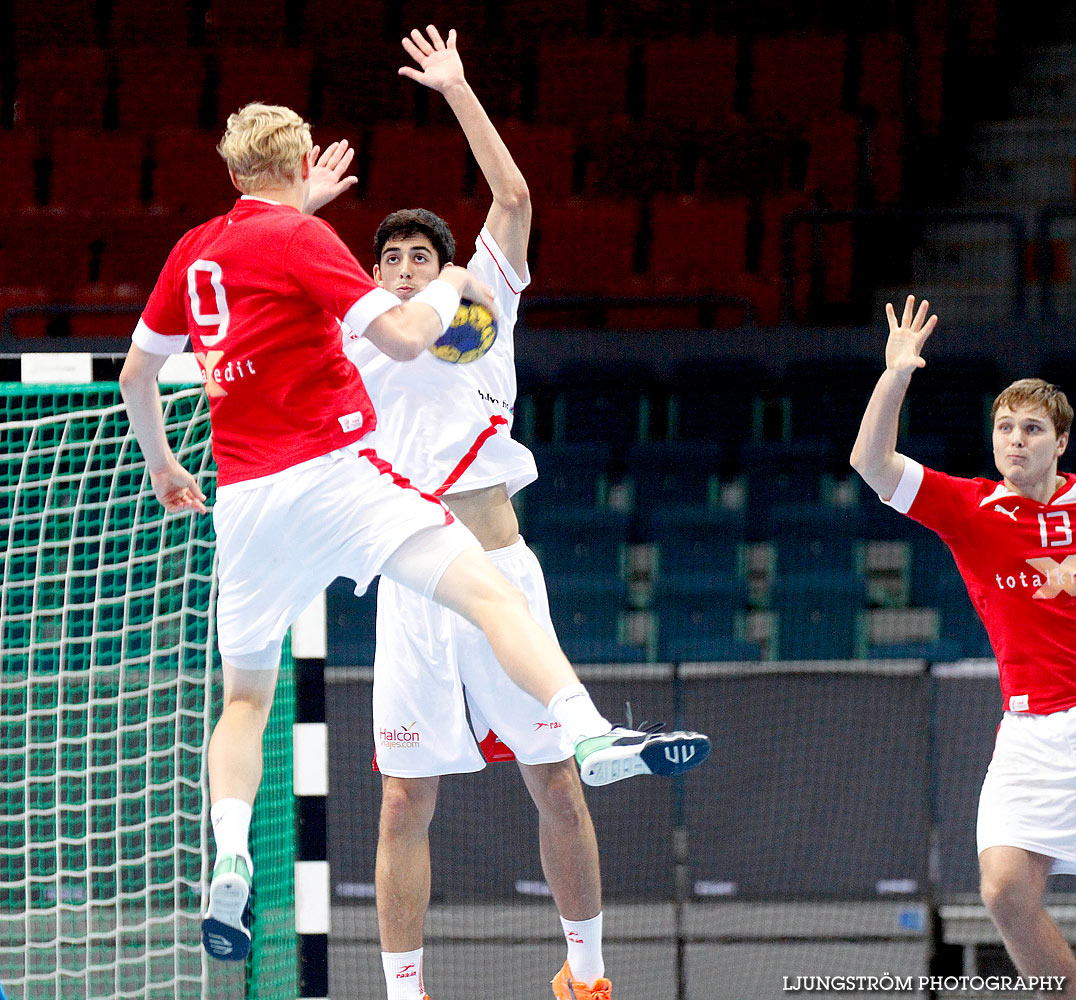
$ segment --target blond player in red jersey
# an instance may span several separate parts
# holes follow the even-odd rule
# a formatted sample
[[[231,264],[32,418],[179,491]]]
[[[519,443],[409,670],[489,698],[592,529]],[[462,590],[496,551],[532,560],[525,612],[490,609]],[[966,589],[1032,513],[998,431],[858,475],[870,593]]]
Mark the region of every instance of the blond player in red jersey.
[[[310,169],[317,159],[308,124],[287,107],[253,104],[231,116],[219,149],[240,197],[230,212],[191,230],[173,247],[137,326],[119,382],[133,430],[145,455],[153,491],[168,513],[205,512],[204,495],[194,478],[178,464],[165,435],[156,377],[168,355],[182,350],[190,337],[209,399],[218,488],[214,517],[218,550],[217,632],[223,664],[223,709],[207,750],[216,856],[202,941],[213,957],[238,961],[250,951],[246,916],[253,867],[248,845],[250,814],[262,771],[261,739],[272,700],[283,637],[294,618],[337,576],[348,576],[361,591],[380,573],[454,610],[483,631],[509,677],[541,702],[572,737],[581,766],[591,768],[596,754],[607,781],[634,773],[660,748],[645,734],[613,729],[597,710],[555,642],[533,618],[522,595],[496,571],[472,535],[436,497],[422,493],[361,439],[376,426],[376,414],[354,365],[343,353],[341,320],[350,328],[349,344],[367,339],[396,360],[414,359],[445,333],[463,295],[492,306],[491,289],[464,268],[449,267],[407,303],[376,284],[327,224],[302,211],[310,206]]]
[[[1068,443],[1073,411],[1063,392],[1040,379],[1021,379],[1002,391],[992,406],[992,453],[1001,481],[957,479],[927,468],[896,451],[899,415],[913,372],[926,364],[921,351],[937,322],[925,300],[916,310],[914,296],[909,296],[899,323],[892,305],[887,306],[889,330],[884,371],[869,401],[851,457],[853,467],[884,502],[935,531],[949,547],[990,638],[998,662],[1004,713],[979,801],[977,832],[982,897],[1020,973],[1032,977],[1065,977],[1064,996],[1076,997],[1076,958],[1042,903],[1050,871],[1076,872],[1076,475],[1058,473],[1058,462]]]

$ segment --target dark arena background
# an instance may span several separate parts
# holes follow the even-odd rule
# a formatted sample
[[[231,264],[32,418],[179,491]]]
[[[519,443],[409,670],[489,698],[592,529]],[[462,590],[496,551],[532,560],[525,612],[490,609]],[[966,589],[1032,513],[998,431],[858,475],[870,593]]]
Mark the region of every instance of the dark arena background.
[[[949,554],[933,535],[881,505],[852,473],[847,460],[868,394],[884,366],[885,302],[925,296],[941,318],[904,407],[900,451],[956,475],[992,475],[988,404],[1013,378],[1038,374],[1076,393],[1076,15],[1071,4],[981,0],[638,2],[243,0],[20,0],[0,6],[0,368],[4,400],[3,545],[11,574],[26,503],[113,505],[118,487],[103,485],[97,501],[47,488],[68,467],[49,463],[69,432],[44,436],[44,478],[27,494],[29,426],[74,410],[107,413],[124,482],[138,493],[138,456],[124,449],[115,380],[139,312],[175,239],[235,199],[215,146],[227,115],[252,99],[291,105],[313,122],[315,143],[349,140],[359,184],[322,212],[369,270],[375,226],[391,209],[422,204],[447,218],[466,261],[490,195],[445,102],[397,74],[403,33],[417,26],[456,27],[467,75],[527,178],[534,205],[531,274],[516,332],[519,384],[514,431],[535,453],[541,478],[516,498],[524,536],[543,561],[558,636],[606,715],[689,724],[713,735],[711,761],[678,782],[638,781],[587,791],[602,848],[607,968],[618,1000],[750,1000],[788,995],[796,977],[898,977],[911,985],[891,995],[953,998],[958,977],[1013,973],[977,893],[974,811],[1002,708],[993,655]],[[372,888],[381,780],[370,770],[374,593],[357,600],[342,579],[326,592],[324,648],[296,652],[295,699],[301,724],[328,721],[328,797],[313,804],[297,768],[293,802],[283,750],[272,812],[285,874],[311,841],[327,851],[331,920],[304,924],[302,900],[247,970],[208,969],[196,948],[166,974],[95,975],[125,954],[181,954],[160,926],[133,944],[80,919],[90,905],[30,848],[94,841],[94,821],[40,824],[75,807],[67,777],[43,800],[17,761],[0,762],[0,978],[10,998],[384,997]],[[536,816],[513,764],[444,780],[431,835],[434,869],[424,968],[433,1000],[546,998],[565,946],[538,860]],[[37,579],[75,572],[34,556],[4,605],[3,740],[19,756],[70,740],[60,697],[92,697],[93,683],[68,693],[64,670],[91,677],[97,662],[54,659],[39,705],[30,680],[49,631],[23,626]],[[120,853],[55,851],[61,869],[139,865]],[[1058,879],[1049,900],[1065,934],[1076,940],[1074,886]],[[64,637],[97,620],[90,604],[56,599]],[[192,546],[183,536],[159,564],[189,578]],[[198,897],[198,829],[189,859],[170,874]],[[194,752],[214,709],[204,684],[194,703]],[[92,933],[102,939],[66,970],[62,955]],[[197,754],[184,817],[197,828]],[[205,566],[194,602],[204,615],[212,594]],[[42,763],[42,782],[83,764]],[[173,711],[155,680],[148,711]],[[263,973],[269,948],[287,974]],[[202,675],[213,649],[201,628]],[[198,407],[180,393],[177,414]]]

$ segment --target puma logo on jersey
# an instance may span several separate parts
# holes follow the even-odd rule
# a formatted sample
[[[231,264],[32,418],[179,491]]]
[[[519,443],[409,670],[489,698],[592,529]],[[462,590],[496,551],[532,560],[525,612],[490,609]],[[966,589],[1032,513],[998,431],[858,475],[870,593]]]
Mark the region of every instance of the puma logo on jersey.
[[[1004,514],[1016,523],[1017,520],[1017,510],[1010,511],[999,504],[996,504],[993,509],[997,512]]]

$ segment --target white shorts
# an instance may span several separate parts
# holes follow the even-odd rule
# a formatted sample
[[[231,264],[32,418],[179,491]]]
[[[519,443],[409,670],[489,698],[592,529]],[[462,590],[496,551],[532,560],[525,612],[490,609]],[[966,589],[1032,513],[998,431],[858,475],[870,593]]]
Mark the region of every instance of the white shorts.
[[[218,555],[217,631],[220,654],[241,668],[271,669],[276,666],[283,637],[293,620],[339,575],[353,579],[360,594],[379,573],[389,574],[406,586],[431,597],[447,565],[464,550],[479,545],[473,535],[434,498],[420,493],[372,452],[344,448],[274,476],[259,484],[238,484],[221,489],[213,513]]]
[[[1012,846],[1056,859],[1052,871],[1076,874],[1076,707],[1047,715],[1006,712],[998,730],[995,750],[980,793],[977,826],[977,848],[980,855],[987,847]]]
[[[383,773],[395,777],[420,777],[480,771],[486,764],[478,745],[492,729],[522,764],[562,762],[573,754],[572,743],[540,702],[522,690],[504,673],[483,633],[458,615],[382,577],[378,592],[373,698],[373,718],[377,768]],[[534,618],[554,637],[543,574],[536,558],[520,537],[514,544],[487,553],[496,568],[527,597]]]

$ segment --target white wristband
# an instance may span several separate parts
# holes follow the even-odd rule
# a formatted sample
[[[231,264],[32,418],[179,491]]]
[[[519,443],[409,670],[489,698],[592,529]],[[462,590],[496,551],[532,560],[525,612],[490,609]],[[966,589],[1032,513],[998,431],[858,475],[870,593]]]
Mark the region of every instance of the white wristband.
[[[441,279],[434,279],[422,291],[413,296],[411,302],[420,302],[432,307],[438,314],[441,320],[443,334],[451,326],[461,300],[460,295],[452,285]]]

